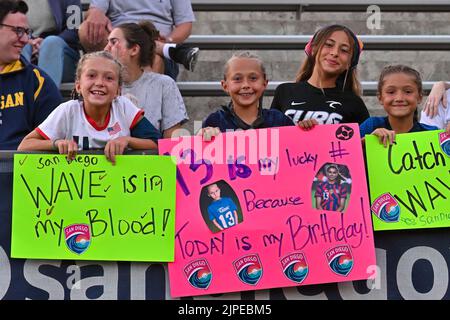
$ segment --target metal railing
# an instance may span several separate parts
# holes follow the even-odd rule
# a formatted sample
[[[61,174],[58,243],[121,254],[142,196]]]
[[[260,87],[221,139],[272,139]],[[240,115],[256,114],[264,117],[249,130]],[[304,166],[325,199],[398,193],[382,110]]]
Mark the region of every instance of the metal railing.
[[[369,5],[378,5],[382,11],[450,12],[450,0],[430,0],[425,2],[421,0],[343,0],[337,1],[321,0],[191,0],[194,11],[295,11],[299,12],[306,11],[365,11]],[[191,35],[186,42],[203,50],[302,50],[312,35]],[[450,50],[450,35],[358,35],[364,43],[364,50],[423,50],[427,51],[434,50]],[[223,96],[225,95],[218,81],[196,81],[194,82],[176,82],[183,96]],[[370,96],[375,96],[377,83],[369,81],[362,81],[363,95]],[[68,97],[73,87],[73,83],[62,83],[61,90],[64,96]],[[265,94],[269,96],[273,95],[275,88],[282,82],[274,81],[269,83]],[[431,89],[433,82],[424,82],[424,89],[426,93]],[[90,0],[82,0],[83,5],[86,10]]]
[[[280,50],[292,49],[297,50],[302,50],[308,41],[311,39],[312,35],[192,35],[187,39],[186,43],[197,46],[201,49],[206,50],[239,49]],[[364,42],[364,50],[450,50],[450,35],[357,35]]]
[[[273,35],[193,35],[186,42],[190,44],[199,47],[203,50],[221,50],[225,49],[232,50],[250,49],[267,50],[302,50],[312,35],[299,35],[295,36]],[[364,50],[450,50],[450,35],[361,35],[360,38],[364,43]],[[199,81],[197,82],[177,82],[178,86],[183,96],[221,96],[225,95],[222,90],[219,82],[207,82]],[[364,95],[376,95],[376,82],[364,81],[362,84]],[[69,96],[70,92],[73,88],[73,83],[63,83],[61,86],[61,91],[65,97]],[[272,95],[275,88],[280,82],[270,82],[266,94]],[[430,90],[433,82],[425,82],[424,87],[425,91]]]
[[[426,1],[412,0],[342,0],[338,1],[322,0],[191,0],[192,6],[194,11],[283,11],[312,12],[328,11],[332,12],[355,11],[366,11],[370,5],[378,5],[382,12],[450,12],[450,5],[448,0],[430,0]],[[87,10],[90,2],[89,0],[81,0],[83,10]]]
[[[194,11],[284,11],[313,12],[328,11],[332,12],[353,11],[366,11],[369,6],[376,5],[383,11],[388,12],[408,11],[413,12],[437,12],[450,11],[450,3],[446,0],[432,0],[428,1],[408,0],[341,0],[337,1],[323,0],[217,0],[191,0],[192,6]]]
[[[187,81],[185,82],[177,82],[178,87],[183,96],[194,96],[198,97],[215,96],[225,96],[227,95],[223,90],[219,81]],[[377,91],[377,81],[361,81],[364,96],[375,96]],[[270,81],[265,92],[265,96],[273,96],[275,90],[278,85],[287,81]],[[70,92],[73,88],[73,83],[62,83],[61,90],[65,97],[69,97]],[[428,94],[435,82],[431,81],[426,81],[422,83],[425,94]]]

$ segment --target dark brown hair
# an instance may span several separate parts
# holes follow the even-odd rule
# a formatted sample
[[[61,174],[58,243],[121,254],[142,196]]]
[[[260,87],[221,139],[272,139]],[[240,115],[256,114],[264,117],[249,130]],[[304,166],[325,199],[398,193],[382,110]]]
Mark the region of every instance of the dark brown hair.
[[[17,13],[17,12],[25,14],[28,12],[28,8],[27,4],[23,1],[11,0],[0,0],[0,23],[3,23],[4,20],[7,15],[11,13]]]
[[[137,24],[135,23],[127,23],[119,25],[118,28],[121,29],[127,42],[127,47],[130,48],[135,45],[140,46],[139,62],[140,67],[152,66],[154,60],[156,45],[155,40],[159,39],[159,32],[153,24],[149,21],[142,21]]]

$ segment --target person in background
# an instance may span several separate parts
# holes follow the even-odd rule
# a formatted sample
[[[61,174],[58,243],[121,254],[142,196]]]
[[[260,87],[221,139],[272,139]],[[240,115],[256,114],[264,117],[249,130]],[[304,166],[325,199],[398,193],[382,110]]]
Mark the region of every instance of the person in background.
[[[30,39],[29,44],[24,48],[22,53],[28,61],[35,63],[49,75],[58,87],[64,82],[73,82],[74,80],[76,66],[80,56],[79,52],[80,48],[77,30],[74,25],[70,25],[69,19],[78,20],[73,16],[81,13],[81,5],[79,0],[24,0],[30,9],[27,14],[33,34],[33,39]]]
[[[125,70],[124,75],[124,85],[121,92],[128,97],[133,97],[138,107],[142,108],[145,112],[145,116],[152,124],[157,129],[162,133],[164,138],[170,138],[175,130],[181,127],[188,119],[185,105],[180,92],[174,80],[168,76],[150,71],[146,68],[151,66],[155,55],[155,40],[158,36],[158,32],[152,23],[148,21],[137,23],[128,23],[122,24],[112,30],[108,38],[108,43],[104,49],[109,52],[124,65]]]
[[[434,84],[432,89],[428,97],[424,108],[421,113],[420,122],[424,124],[436,126],[440,129],[445,129],[448,135],[450,132],[450,83],[446,83],[442,81]]]
[[[195,47],[190,47],[182,43],[191,35],[192,25],[195,19],[190,0],[164,0],[158,1],[136,0],[132,1],[112,0],[91,0],[89,9],[85,20],[80,27],[79,32],[80,40],[83,47],[87,52],[101,50],[106,46],[108,36],[112,28],[124,23],[137,23],[141,21],[151,21],[159,31],[159,37],[157,43],[157,53],[152,70],[159,73],[163,73],[176,80],[179,71],[177,63],[182,64],[188,70],[193,71],[198,57],[199,49]]]
[[[28,7],[25,2],[13,0],[0,0],[0,150],[15,150],[26,135],[34,130],[62,101],[61,95],[56,85],[42,69],[31,64],[21,56],[22,50],[30,39],[32,32],[29,26],[27,16]]]

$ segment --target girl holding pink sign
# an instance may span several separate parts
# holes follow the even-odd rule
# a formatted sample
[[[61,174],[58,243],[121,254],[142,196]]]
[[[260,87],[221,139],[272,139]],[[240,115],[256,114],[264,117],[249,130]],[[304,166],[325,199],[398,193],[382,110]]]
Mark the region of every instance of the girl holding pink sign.
[[[257,56],[248,52],[235,53],[225,64],[224,78],[221,82],[222,88],[231,98],[231,102],[220,110],[209,115],[203,123],[203,128],[197,133],[203,136],[205,140],[209,141],[211,137],[228,130],[244,129],[242,130],[253,129],[287,126],[293,125],[292,120],[278,110],[270,109],[264,109],[261,104],[261,100],[268,83],[265,68],[261,59]]]

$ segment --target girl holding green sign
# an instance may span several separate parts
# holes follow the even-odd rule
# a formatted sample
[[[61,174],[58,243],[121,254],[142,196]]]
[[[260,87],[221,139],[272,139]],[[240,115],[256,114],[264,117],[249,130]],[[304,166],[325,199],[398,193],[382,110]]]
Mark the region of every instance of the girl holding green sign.
[[[423,124],[418,122],[417,115],[418,113],[417,108],[423,98],[421,77],[418,71],[405,65],[392,65],[384,68],[381,73],[379,79],[377,96],[380,103],[388,115],[385,117],[370,117],[360,125],[360,131],[363,141],[366,134],[372,134],[377,136],[382,144],[386,147],[388,143],[391,144],[395,143],[395,137],[396,133],[401,133],[416,132],[430,130],[437,130],[437,127]]]
[[[76,72],[75,91],[82,98],[71,100],[60,105],[50,114],[46,120],[33,131],[25,137],[19,146],[17,150],[57,150],[61,154],[67,154],[68,160],[74,160],[78,150],[95,149],[103,148],[107,159],[114,164],[116,155],[121,154],[128,148],[135,149],[157,149],[157,139],[161,137],[160,133],[156,130],[144,116],[144,111],[138,108],[128,99],[119,95],[122,81],[122,66],[110,53],[103,51],[84,55],[80,60]]]

